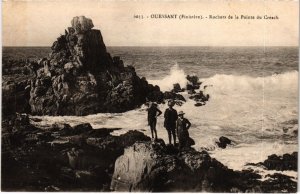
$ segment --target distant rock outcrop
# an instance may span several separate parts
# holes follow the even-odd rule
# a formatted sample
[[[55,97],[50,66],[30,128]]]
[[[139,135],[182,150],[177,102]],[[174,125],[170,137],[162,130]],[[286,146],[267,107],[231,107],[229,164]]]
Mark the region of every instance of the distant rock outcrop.
[[[220,140],[215,143],[219,146],[218,147],[225,149],[228,145],[230,145],[232,142],[233,141],[228,138],[223,136],[222,136],[218,139]]]
[[[31,81],[30,88],[30,101],[31,113],[35,115],[84,115],[102,112],[122,112],[133,109],[144,103],[147,99],[151,101],[161,102],[163,99],[163,95],[159,88],[151,85],[144,78],[140,78],[136,73],[134,67],[131,66],[125,67],[122,60],[118,57],[111,57],[107,51],[100,30],[92,29],[94,25],[91,19],[81,16],[79,17],[74,17],[71,23],[73,26],[65,30],[65,34],[58,37],[51,47],[52,51],[48,58],[44,58],[36,62],[36,67],[43,66],[36,71],[36,78]]]
[[[248,163],[248,165],[261,166],[261,165],[265,167],[266,169],[270,170],[274,170],[281,171],[288,170],[297,171],[298,156],[298,152],[293,152],[292,154],[286,153],[281,156],[274,154],[270,155],[264,162],[254,163]]]

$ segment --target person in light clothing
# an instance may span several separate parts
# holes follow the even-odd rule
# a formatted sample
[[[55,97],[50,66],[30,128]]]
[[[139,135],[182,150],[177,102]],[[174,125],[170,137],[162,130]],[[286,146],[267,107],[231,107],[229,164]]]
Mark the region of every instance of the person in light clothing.
[[[188,119],[184,118],[184,114],[186,114],[182,111],[179,111],[178,116],[178,118],[176,124],[176,130],[179,141],[179,149],[190,146],[189,143],[189,138],[190,140],[188,129],[190,128],[191,124]]]

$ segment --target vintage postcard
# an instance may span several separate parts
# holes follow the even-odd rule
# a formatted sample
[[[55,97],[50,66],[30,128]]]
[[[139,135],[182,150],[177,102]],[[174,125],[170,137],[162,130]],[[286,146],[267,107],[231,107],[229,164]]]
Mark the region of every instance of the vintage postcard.
[[[7,0],[2,2],[2,66],[1,191],[78,192],[215,192],[289,193],[298,192],[298,89],[299,37],[299,0],[280,1],[270,0],[261,1],[243,0],[214,1],[206,0],[167,1],[159,0],[149,1],[93,0]]]

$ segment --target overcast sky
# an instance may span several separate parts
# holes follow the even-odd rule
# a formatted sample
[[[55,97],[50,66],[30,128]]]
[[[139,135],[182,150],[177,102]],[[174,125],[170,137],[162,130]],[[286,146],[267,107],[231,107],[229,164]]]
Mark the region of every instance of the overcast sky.
[[[90,1],[85,0],[79,1],[36,1],[32,1],[11,1],[3,2],[3,31],[2,35],[4,46],[51,46],[59,35],[64,33],[64,29],[71,25],[71,19],[75,16],[83,15],[92,19],[96,29],[100,29],[104,38],[104,41],[107,46],[265,46],[298,46],[299,1],[262,1],[258,0],[238,1],[164,1]],[[146,17],[152,14],[171,14],[200,15],[207,17],[210,15],[245,15],[254,16],[261,15],[278,16],[280,20],[215,20],[205,19],[201,20],[197,19],[176,20],[168,19],[133,19],[134,14],[142,14]]]

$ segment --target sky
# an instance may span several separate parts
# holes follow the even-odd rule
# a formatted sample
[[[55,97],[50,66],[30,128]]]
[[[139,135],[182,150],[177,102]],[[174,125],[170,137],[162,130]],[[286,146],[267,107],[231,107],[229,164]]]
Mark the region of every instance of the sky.
[[[100,28],[106,46],[298,46],[299,24],[299,1],[245,0],[212,1],[208,0],[166,1],[137,1],[80,0],[62,0],[58,1],[48,0],[37,0],[25,1],[8,0],[2,2],[2,40],[3,46],[51,46],[52,44],[60,34],[64,34],[64,30],[71,25],[71,21],[74,16],[79,16],[83,15],[92,19],[96,30]],[[210,15],[217,15],[229,17],[227,15],[238,16],[244,15],[253,16],[276,16],[280,19],[273,20],[257,19],[208,19]],[[177,17],[182,14],[187,15],[202,15],[203,19],[151,19],[151,14],[177,14]],[[133,15],[143,15],[144,19],[135,19]]]

